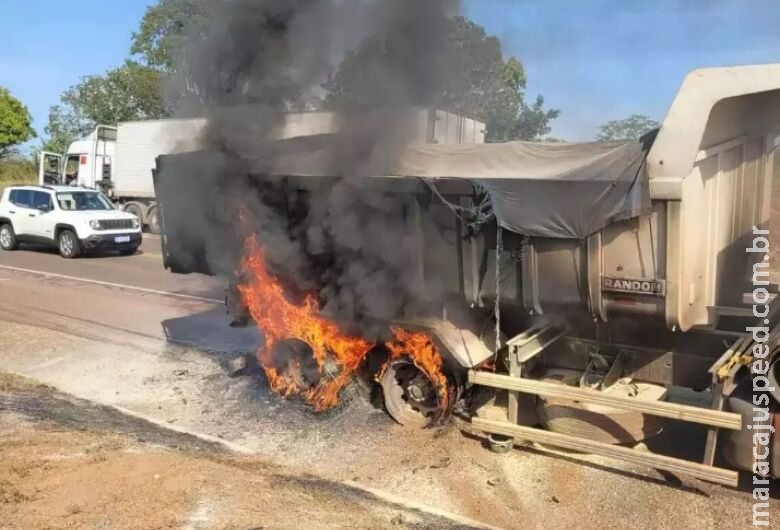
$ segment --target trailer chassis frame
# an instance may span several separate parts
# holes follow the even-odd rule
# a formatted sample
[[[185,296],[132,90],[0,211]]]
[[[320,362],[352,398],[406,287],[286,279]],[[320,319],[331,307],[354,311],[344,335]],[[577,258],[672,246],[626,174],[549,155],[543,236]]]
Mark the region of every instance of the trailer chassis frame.
[[[528,378],[525,366],[541,357],[550,346],[566,337],[567,330],[550,327],[534,327],[507,341],[508,371],[506,375],[473,369],[468,374],[469,384],[509,391],[505,420],[492,412],[478,411],[471,419],[471,429],[477,432],[508,437],[515,443],[530,442],[607,457],[733,487],[738,486],[738,471],[714,466],[720,429],[742,430],[742,418],[739,414],[723,411],[724,402],[736,387],[736,380],[743,371],[750,371],[754,339],[751,334],[743,333],[699,376],[694,373],[694,380],[709,378],[712,399],[709,408],[661,401],[651,402],[615,396],[593,389],[559,385]],[[708,426],[707,436],[701,463],[651,452],[645,448],[629,448],[519,424],[520,394],[570,399],[573,407],[580,408],[587,404],[597,404],[620,410],[636,412]],[[770,306],[770,342],[780,335],[780,299],[774,299]],[[635,350],[653,355],[652,350],[604,343],[606,348]],[[572,339],[576,344],[598,346],[598,341]],[[707,357],[698,356],[697,363],[700,367]],[[736,336],[732,331],[724,335]]]

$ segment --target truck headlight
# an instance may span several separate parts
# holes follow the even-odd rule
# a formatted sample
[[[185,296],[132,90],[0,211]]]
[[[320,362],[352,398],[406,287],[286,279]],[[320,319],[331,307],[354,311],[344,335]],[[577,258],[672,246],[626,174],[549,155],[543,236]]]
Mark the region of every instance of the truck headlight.
[[[89,222],[89,226],[94,230],[101,230],[101,225],[99,220],[90,220]]]
[[[135,216],[132,220],[132,228],[134,229],[138,229],[140,226],[140,220],[136,217]]]

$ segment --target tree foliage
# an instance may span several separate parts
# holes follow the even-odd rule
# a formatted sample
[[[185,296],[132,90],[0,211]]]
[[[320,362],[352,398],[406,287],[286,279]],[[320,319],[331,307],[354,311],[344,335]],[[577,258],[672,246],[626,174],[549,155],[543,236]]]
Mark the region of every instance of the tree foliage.
[[[0,159],[6,158],[16,152],[16,148],[21,144],[31,139],[36,137],[36,133],[32,126],[32,119],[28,109],[5,88],[0,87]]]
[[[599,127],[599,131],[597,139],[601,141],[626,140],[635,140],[660,126],[658,122],[644,115],[635,114],[624,119],[611,121]]]
[[[217,6],[215,2],[207,0],[160,0],[157,4],[148,8],[144,15],[139,30],[132,35],[131,53],[139,57],[142,62],[151,67],[167,72],[171,72],[185,47],[187,39],[194,35],[203,34],[209,21],[214,13]]]
[[[95,124],[111,125],[121,121],[139,120],[163,117],[167,114],[165,104],[161,96],[161,77],[158,71],[150,67],[128,60],[124,65],[108,72],[104,75],[85,77],[82,82],[66,91],[62,98],[64,102],[79,111],[81,115]]]
[[[168,114],[161,92],[161,73],[154,68],[128,60],[125,64],[102,75],[96,75],[83,78],[80,83],[69,88],[61,95],[59,104],[50,109],[48,124],[45,129],[48,139],[44,146],[45,151],[63,152],[72,141],[88,133],[98,124],[114,126],[117,122],[161,118]]]
[[[84,117],[74,108],[69,104],[64,102],[65,94],[63,94],[61,103],[50,108],[48,122],[44,130],[47,139],[42,143],[40,150],[49,152],[60,153],[65,153],[70,143],[87,134],[94,128],[92,122]]]
[[[546,110],[541,95],[530,105],[524,101],[527,78],[522,64],[515,58],[504,59],[500,41],[497,37],[487,35],[484,28],[463,17],[455,17],[449,21],[444,56],[436,57],[440,86],[434,88],[434,101],[425,102],[451,111],[473,116],[486,122],[488,141],[537,140],[550,132],[550,122],[560,114],[557,110]],[[363,45],[346,55],[338,70],[324,85],[327,94],[326,105],[337,108],[344,106],[361,107],[370,106],[373,102],[360,99],[376,97],[363,89],[367,78],[381,74],[375,71],[376,66],[390,63],[386,55],[397,43],[368,40]],[[393,35],[389,37],[403,39],[404,35]]]
[[[69,142],[91,130],[97,124],[114,124],[120,121],[166,117],[169,113],[162,92],[162,83],[187,61],[183,56],[186,44],[192,37],[205,34],[221,3],[210,0],[160,0],[147,9],[137,32],[133,33],[130,51],[132,58],[120,67],[101,75],[87,77],[63,93],[60,104],[52,107],[46,132],[49,138],[46,148],[61,151]],[[500,39],[488,35],[482,27],[461,16],[448,21],[447,43],[443,57],[437,58],[437,68],[441,68],[441,86],[435,87],[433,101],[419,102],[475,117],[487,123],[487,141],[537,140],[550,133],[550,124],[560,113],[556,110],[546,109],[541,95],[530,103],[525,102],[526,74],[521,63],[515,58],[504,59]],[[347,54],[336,73],[323,85],[327,104],[332,107],[365,103],[357,101],[361,81],[371,75],[379,54],[385,53],[388,43],[369,40],[356,50]],[[395,38],[404,39],[400,33]]]

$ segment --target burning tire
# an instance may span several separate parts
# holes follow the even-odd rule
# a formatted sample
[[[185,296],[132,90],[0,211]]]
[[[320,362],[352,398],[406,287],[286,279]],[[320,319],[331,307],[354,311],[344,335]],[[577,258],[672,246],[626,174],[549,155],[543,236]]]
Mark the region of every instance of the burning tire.
[[[280,342],[273,348],[271,361],[273,369],[277,372],[279,379],[272,385],[283,385],[276,390],[286,395],[301,393],[314,388],[319,384],[321,377],[318,365],[313,355],[313,351],[310,345],[301,340],[291,339]]]
[[[391,362],[382,375],[380,379],[386,409],[392,418],[402,425],[422,428],[432,425],[447,412],[447,404],[442,402],[442,393],[436,384],[408,358],[403,358]]]

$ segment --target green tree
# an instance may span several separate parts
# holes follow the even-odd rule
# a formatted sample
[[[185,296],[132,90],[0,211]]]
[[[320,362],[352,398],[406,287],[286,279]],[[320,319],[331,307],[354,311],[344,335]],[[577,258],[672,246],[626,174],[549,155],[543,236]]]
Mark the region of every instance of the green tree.
[[[46,140],[42,142],[40,150],[55,153],[65,153],[70,143],[87,134],[94,129],[94,123],[80,114],[73,106],[65,101],[65,93],[61,98],[61,103],[50,108],[48,122],[44,130],[46,136]]]
[[[15,153],[19,145],[31,139],[36,137],[36,133],[32,126],[32,119],[28,109],[5,88],[0,87],[0,160],[6,158]]]
[[[108,72],[104,75],[86,77],[77,85],[68,89],[62,97],[63,102],[69,104],[85,118],[96,124],[112,125],[122,121],[150,119],[163,117],[168,114],[161,93],[161,74],[153,68],[128,60],[124,65]]]
[[[524,99],[527,80],[523,65],[515,58],[504,59],[501,44],[497,37],[487,35],[484,28],[463,17],[456,17],[447,21],[448,29],[443,53],[435,58],[440,86],[434,88],[434,101],[427,102],[451,111],[474,116],[486,122],[488,141],[497,142],[516,140],[537,140],[550,132],[550,122],[559,116],[559,110],[544,109],[544,100],[540,95],[530,106]],[[376,66],[389,63],[385,54],[397,44],[369,39],[354,51],[347,54],[337,72],[323,85],[327,93],[326,105],[336,108],[345,106],[358,107],[372,106],[373,102],[364,99],[379,99],[364,88],[367,80],[383,74],[376,71]],[[391,35],[390,38],[404,39],[404,35]]]
[[[53,106],[50,110],[48,124],[45,129],[48,139],[44,144],[44,150],[63,152],[71,142],[93,130],[97,124],[114,126],[117,122],[160,118],[168,116],[161,89],[163,74],[151,67],[128,60],[125,64],[102,75],[89,76],[84,78],[77,84],[66,90],[60,97],[60,104]]]
[[[434,100],[418,101],[476,117],[487,123],[487,141],[537,140],[550,133],[550,122],[559,115],[559,111],[545,108],[541,95],[530,103],[525,102],[526,75],[521,63],[514,58],[504,59],[499,38],[488,35],[482,27],[461,16],[447,21],[447,42],[442,56],[436,57],[436,68],[440,70],[441,85],[434,90]],[[138,31],[132,37],[131,53],[140,64],[159,79],[176,73],[174,68],[188,63],[182,55],[192,38],[205,35],[222,3],[211,0],[161,0],[147,9]],[[361,90],[363,81],[375,73],[381,55],[391,43],[369,39],[356,50],[347,54],[336,73],[324,84],[327,106],[371,106],[371,102],[356,101],[368,91]],[[128,107],[106,99],[106,93],[89,85],[82,91],[98,95],[94,97],[80,97],[79,101],[89,99],[89,108],[101,108],[100,116],[118,115]],[[85,105],[80,103],[73,108],[93,121],[113,122],[105,119],[96,120],[93,112],[84,112]],[[132,98],[130,108],[150,99],[145,97]],[[402,44],[404,35],[392,35]],[[143,112],[146,116],[155,117],[155,113]],[[159,111],[163,106],[161,102],[155,106]]]
[[[204,34],[208,24],[218,7],[217,3],[207,0],[161,0],[155,5],[147,8],[138,31],[132,34],[131,53],[148,66],[163,71],[172,72],[189,39],[194,36]]]
[[[624,119],[611,121],[599,127],[599,131],[597,139],[601,141],[626,140],[635,140],[660,126],[658,122],[644,115],[635,114]]]

